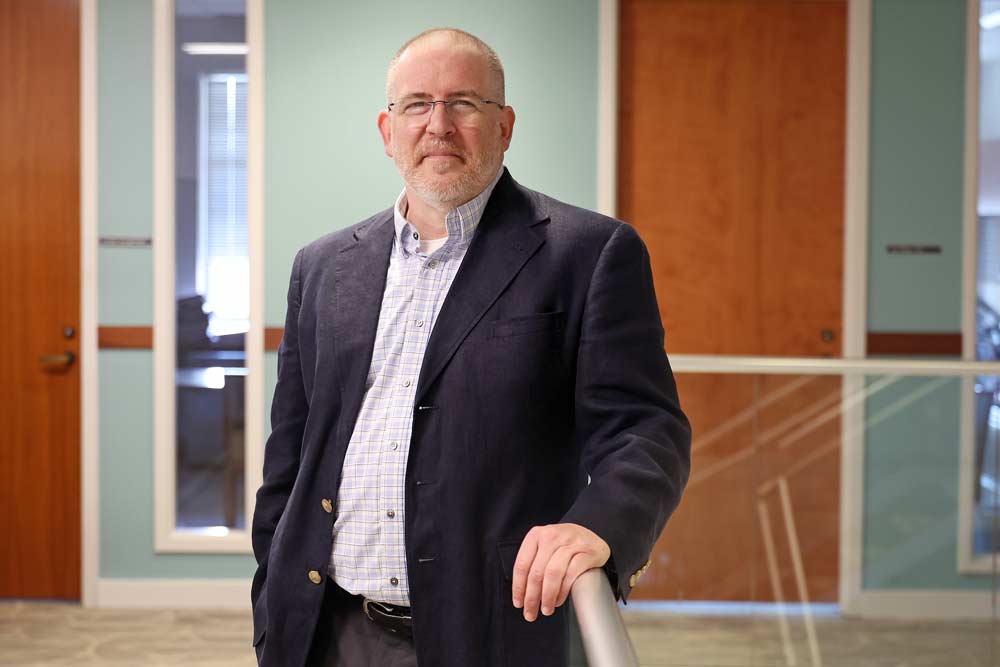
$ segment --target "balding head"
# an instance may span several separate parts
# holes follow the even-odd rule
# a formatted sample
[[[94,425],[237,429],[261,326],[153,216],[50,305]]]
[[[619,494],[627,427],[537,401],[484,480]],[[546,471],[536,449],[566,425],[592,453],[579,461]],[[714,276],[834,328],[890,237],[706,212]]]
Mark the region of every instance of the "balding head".
[[[460,29],[450,28],[435,28],[423,32],[408,40],[396,53],[389,65],[386,83],[386,92],[387,102],[393,102],[397,98],[398,86],[395,80],[398,67],[401,60],[407,57],[409,51],[422,46],[434,46],[471,49],[481,56],[487,72],[487,89],[479,92],[503,105],[505,100],[505,82],[503,66],[495,51],[478,37]]]

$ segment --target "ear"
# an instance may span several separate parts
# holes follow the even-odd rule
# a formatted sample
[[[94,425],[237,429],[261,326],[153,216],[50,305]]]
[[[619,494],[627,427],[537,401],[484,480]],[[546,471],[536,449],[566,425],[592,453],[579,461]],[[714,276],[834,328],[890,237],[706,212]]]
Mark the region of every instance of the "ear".
[[[383,108],[378,115],[377,123],[384,145],[386,156],[393,157],[391,145],[391,138],[392,134],[391,119],[388,111]]]
[[[515,113],[512,107],[506,105],[501,111],[501,123],[500,121],[501,136],[503,143],[503,147],[506,152],[511,142],[515,118]]]

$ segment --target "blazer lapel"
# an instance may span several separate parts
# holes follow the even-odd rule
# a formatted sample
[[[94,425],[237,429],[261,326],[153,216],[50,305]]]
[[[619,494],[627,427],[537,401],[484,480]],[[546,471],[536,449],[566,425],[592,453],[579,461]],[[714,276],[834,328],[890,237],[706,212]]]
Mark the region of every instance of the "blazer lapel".
[[[506,170],[495,187],[482,218],[442,307],[427,345],[416,392],[416,405],[420,405],[423,396],[439,375],[467,335],[530,258],[544,243],[544,239],[530,227],[547,219],[537,211],[527,192],[520,188]]]
[[[333,318],[335,370],[343,400],[343,414],[345,418],[337,421],[351,427],[346,430],[348,437],[361,406],[368,371],[370,367],[394,234],[393,213],[391,209],[375,217],[371,223],[360,228],[355,233],[355,240],[338,253],[333,294]]]

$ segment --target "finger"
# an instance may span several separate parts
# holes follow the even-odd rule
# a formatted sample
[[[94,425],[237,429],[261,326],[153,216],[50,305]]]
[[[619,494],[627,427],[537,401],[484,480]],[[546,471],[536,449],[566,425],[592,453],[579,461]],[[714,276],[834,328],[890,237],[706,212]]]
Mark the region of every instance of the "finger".
[[[526,588],[524,598],[524,618],[530,622],[535,620],[538,614],[546,568],[557,545],[549,541],[540,539],[537,552],[528,572]]]
[[[512,582],[512,601],[514,607],[519,608],[523,606],[528,574],[538,548],[536,533],[533,529],[525,537],[520,547],[514,563]]]
[[[561,585],[556,605],[557,607],[563,605],[572,591],[572,587],[577,578],[582,574],[595,566],[592,557],[588,554],[584,552],[577,552],[570,561]]]
[[[563,580],[570,562],[576,553],[570,546],[560,546],[554,551],[545,568],[540,601],[540,609],[542,614],[548,616],[553,613]]]

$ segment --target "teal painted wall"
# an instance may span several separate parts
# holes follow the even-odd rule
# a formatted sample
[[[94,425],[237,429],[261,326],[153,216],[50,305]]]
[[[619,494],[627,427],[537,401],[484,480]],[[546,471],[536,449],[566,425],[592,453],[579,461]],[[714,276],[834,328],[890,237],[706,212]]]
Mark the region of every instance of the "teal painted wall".
[[[990,589],[993,583],[989,575],[958,575],[957,550],[960,406],[961,382],[958,378],[903,378],[871,396],[866,402],[863,588],[868,589]],[[971,499],[971,490],[960,495]]]
[[[965,0],[874,0],[872,21],[868,331],[952,332],[961,331],[961,303],[966,15]],[[899,412],[866,427],[863,582],[865,589],[990,589],[991,577],[957,574],[960,381],[951,378],[927,395],[920,396],[934,379],[908,378],[865,401],[868,421],[895,404]],[[923,256],[888,255],[885,248],[888,243],[939,244],[943,254]]]
[[[272,327],[284,322],[285,290],[292,258],[299,247],[327,232],[350,225],[392,205],[403,185],[389,157],[385,157],[375,118],[385,103],[385,71],[399,45],[422,30],[438,26],[455,26],[475,33],[496,49],[505,66],[507,101],[517,112],[513,141],[505,160],[515,178],[525,185],[578,205],[596,206],[597,62],[597,0],[511,0],[503,6],[481,0],[434,0],[430,2],[404,3],[376,0],[362,3],[301,0],[265,4],[266,101],[265,136],[265,322]]]
[[[965,0],[877,0],[873,1],[871,60],[870,191],[868,330],[878,332],[956,332],[961,330],[962,206],[964,136]],[[941,255],[888,255],[886,244],[940,244]]]
[[[152,53],[151,49],[152,21],[152,3],[123,0],[101,0],[98,6],[98,227],[100,236],[132,235],[149,237],[152,233]],[[98,322],[103,325],[149,325],[152,320],[152,251],[150,247],[101,247],[98,251],[99,281]]]
[[[153,362],[151,353],[143,350],[104,350],[99,354],[100,426],[101,447],[99,456],[101,537],[100,542],[100,576],[111,578],[247,578],[253,574],[255,563],[250,555],[212,554],[154,554],[153,451],[152,442]]]

